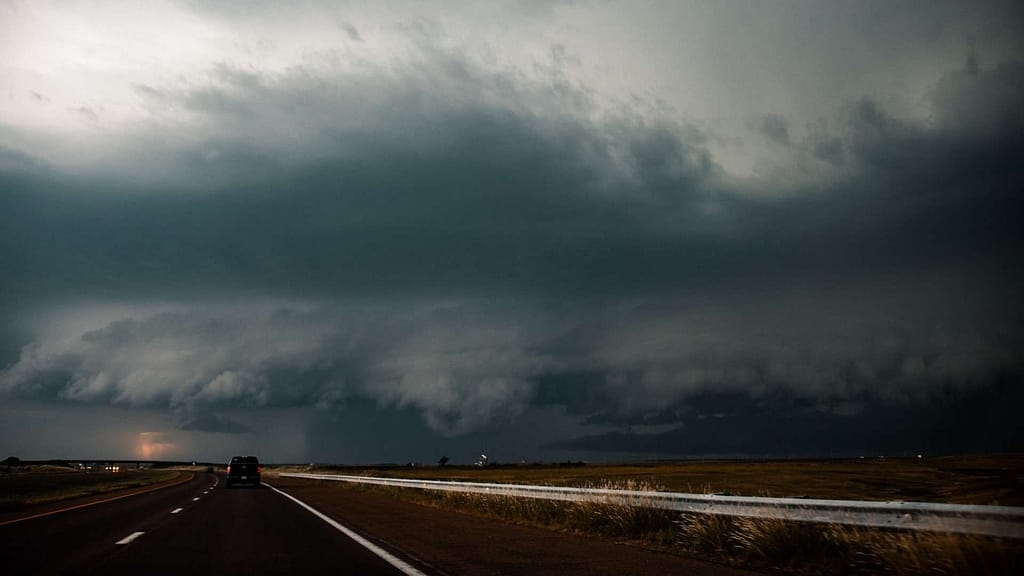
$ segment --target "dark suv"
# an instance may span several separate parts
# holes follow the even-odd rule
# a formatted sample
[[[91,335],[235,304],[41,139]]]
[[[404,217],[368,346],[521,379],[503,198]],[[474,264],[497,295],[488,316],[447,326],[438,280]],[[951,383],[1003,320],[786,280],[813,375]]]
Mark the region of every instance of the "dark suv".
[[[258,458],[254,456],[235,456],[231,460],[227,467],[226,489],[236,484],[244,483],[259,487],[262,468],[259,463]]]

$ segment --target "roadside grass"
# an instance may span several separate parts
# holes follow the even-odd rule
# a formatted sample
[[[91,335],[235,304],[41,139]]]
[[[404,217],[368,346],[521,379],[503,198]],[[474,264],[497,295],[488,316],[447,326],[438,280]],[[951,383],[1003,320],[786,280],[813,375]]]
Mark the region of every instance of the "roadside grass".
[[[37,504],[143,486],[170,480],[178,476],[179,472],[171,470],[129,470],[115,473],[82,471],[51,467],[43,468],[32,467],[19,470],[15,468],[11,471],[0,474],[0,512],[14,511]]]
[[[726,563],[799,574],[858,575],[972,575],[987,576],[1019,574],[1024,570],[1024,543],[1008,539],[929,532],[853,527],[836,524],[814,524],[779,520],[701,515],[684,515],[679,521],[681,537],[678,543],[680,548]]]
[[[681,513],[647,507],[643,496],[628,504],[610,504],[599,500],[557,501],[496,495],[412,489],[325,481],[327,485],[340,489],[371,492],[425,505],[581,534],[597,534],[726,564],[784,574],[817,574],[841,576],[881,575],[1003,575],[1024,573],[1024,542],[976,536],[852,527],[830,524]],[[604,482],[592,487],[643,491],[660,490],[664,487],[649,484]]]
[[[642,496],[628,504],[611,504],[594,500],[562,501],[484,494],[403,488],[324,481],[332,487],[376,493],[415,503],[514,522],[553,527],[580,534],[599,534],[612,537],[623,537],[661,546],[674,546],[678,537],[678,513],[645,506]],[[653,487],[631,483],[625,485],[606,483],[592,487],[627,490],[650,491]]]
[[[661,463],[609,465],[522,465],[477,467],[316,467],[288,467],[287,470],[403,478],[577,486],[634,482],[657,486],[669,491],[723,493],[751,496],[800,497],[891,501],[895,500],[998,505],[1024,506],[1024,455],[993,455],[985,456],[919,458],[877,458],[825,460],[737,461],[696,461]]]

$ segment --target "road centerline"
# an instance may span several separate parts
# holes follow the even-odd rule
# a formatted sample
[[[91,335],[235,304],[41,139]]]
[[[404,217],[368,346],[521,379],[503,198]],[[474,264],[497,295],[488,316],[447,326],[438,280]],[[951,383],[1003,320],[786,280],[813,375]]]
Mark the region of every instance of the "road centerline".
[[[184,509],[180,507],[171,511],[171,514],[177,514],[181,512]]]

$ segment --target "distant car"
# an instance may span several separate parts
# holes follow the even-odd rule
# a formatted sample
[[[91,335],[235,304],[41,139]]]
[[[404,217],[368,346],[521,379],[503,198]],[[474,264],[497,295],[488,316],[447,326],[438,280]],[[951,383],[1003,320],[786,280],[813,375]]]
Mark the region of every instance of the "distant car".
[[[227,467],[226,489],[236,484],[248,484],[259,487],[260,483],[260,477],[262,469],[257,457],[253,456],[235,456],[231,460]]]

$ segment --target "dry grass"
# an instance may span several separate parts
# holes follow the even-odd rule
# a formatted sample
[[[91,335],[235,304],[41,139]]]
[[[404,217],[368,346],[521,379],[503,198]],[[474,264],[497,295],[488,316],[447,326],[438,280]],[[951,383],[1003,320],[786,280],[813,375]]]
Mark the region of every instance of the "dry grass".
[[[679,522],[681,534],[680,547],[727,563],[780,570],[788,573],[846,575],[1002,575],[1019,574],[1024,567],[1024,543],[1005,539],[949,534],[850,527],[833,524],[815,524],[766,519],[717,517],[705,515],[686,515]]]
[[[684,514],[648,507],[642,497],[627,505],[606,503],[597,498],[571,502],[482,494],[424,490],[327,482],[338,489],[364,490],[435,507],[583,534],[595,534],[632,541],[721,563],[788,574],[817,574],[843,576],[878,575],[1004,575],[1024,573],[1024,542],[984,537],[850,527],[836,525],[697,514]],[[637,490],[657,490],[663,487],[634,483],[606,483],[592,487]]]
[[[40,470],[27,468],[17,472],[0,474],[0,512],[20,509],[30,505],[142,486],[170,480],[178,476],[179,472],[168,470],[131,470],[115,473],[78,471],[65,468]]]
[[[333,482],[329,484],[342,489],[364,490],[439,508],[461,511],[514,522],[554,527],[570,532],[621,537],[667,546],[674,546],[678,536],[677,513],[645,506],[642,496],[629,504],[611,504],[594,498],[575,501],[561,501],[486,494],[425,490]],[[628,490],[653,490],[648,485],[629,484],[605,484],[593,487]]]
[[[481,468],[463,467],[439,467],[317,468],[300,467],[291,471],[329,472],[405,478],[579,486],[607,483],[622,484],[633,482],[660,486],[667,490],[682,492],[726,492],[740,495],[877,500],[883,501],[898,500],[1024,506],[1024,456],[1014,455],[983,456],[929,458],[774,461],[702,461],[667,463],[575,466],[505,466]]]

